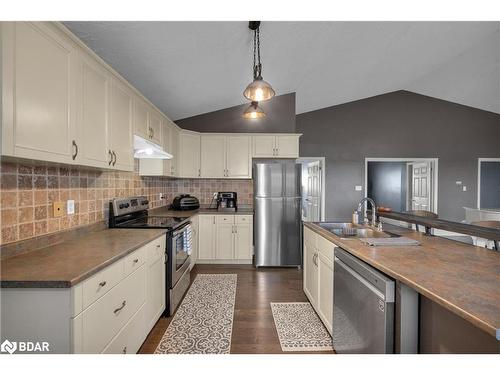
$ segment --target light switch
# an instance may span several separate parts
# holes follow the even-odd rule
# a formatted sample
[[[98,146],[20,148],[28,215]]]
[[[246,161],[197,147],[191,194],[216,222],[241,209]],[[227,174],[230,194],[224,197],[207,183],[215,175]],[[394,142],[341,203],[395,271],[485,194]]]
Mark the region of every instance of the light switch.
[[[456,181],[456,183],[455,181],[456,185],[462,185],[462,181]]]
[[[70,215],[75,213],[75,201],[73,200],[68,200],[67,203],[67,214]]]
[[[463,186],[462,189],[464,192],[467,191],[467,186]]]
[[[355,187],[355,191],[362,191],[362,186],[360,185],[356,185]]]

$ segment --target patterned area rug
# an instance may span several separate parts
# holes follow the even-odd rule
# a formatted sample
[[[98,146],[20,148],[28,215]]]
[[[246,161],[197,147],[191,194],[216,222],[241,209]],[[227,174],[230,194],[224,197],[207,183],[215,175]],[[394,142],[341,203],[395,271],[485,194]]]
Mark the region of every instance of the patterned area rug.
[[[230,352],[237,279],[237,274],[198,274],[191,286],[169,325],[154,354],[229,354]]]
[[[281,346],[283,351],[320,351],[333,350],[332,340],[328,332],[313,309],[309,302],[302,302],[298,303],[271,303],[271,307],[274,320]]]

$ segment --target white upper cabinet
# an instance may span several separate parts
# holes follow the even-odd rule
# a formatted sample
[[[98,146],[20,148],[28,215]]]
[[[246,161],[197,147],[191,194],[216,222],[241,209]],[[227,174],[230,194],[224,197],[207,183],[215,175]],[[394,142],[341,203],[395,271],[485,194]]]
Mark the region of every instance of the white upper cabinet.
[[[184,130],[180,132],[179,139],[179,158],[178,163],[179,171],[179,175],[183,177],[200,177],[200,134],[198,133]]]
[[[300,134],[277,134],[273,135],[267,134],[269,135],[256,135],[252,137],[253,147],[252,156],[256,158],[274,158],[278,157],[285,158],[295,158],[299,157],[299,140]]]
[[[77,71],[78,67],[76,46],[62,33],[50,23],[40,22],[5,22],[0,25],[2,33],[2,154],[6,155],[54,162],[73,163],[76,156],[76,146]]]
[[[200,177],[211,178],[222,178],[226,176],[226,137],[223,135],[219,135],[201,134],[201,149],[200,168],[201,172]]]
[[[151,135],[151,138],[150,136],[151,141],[160,146],[163,146],[163,141],[161,132],[162,132],[162,115],[152,108],[151,108],[149,112],[149,123]]]
[[[179,141],[180,132],[176,125],[172,123],[170,129],[170,150],[166,150],[174,157],[169,161],[170,169],[170,176],[179,176],[179,157],[180,159],[179,145],[180,139]]]
[[[109,123],[110,125],[110,148],[113,158],[111,165],[117,169],[129,171],[133,171],[134,167],[133,152],[133,140],[132,136],[133,130],[133,120],[132,116],[133,110],[133,97],[131,91],[116,79],[114,78],[111,86]]]
[[[111,81],[111,75],[100,64],[91,57],[85,54],[81,55],[80,83],[78,93],[79,102],[78,121],[78,144],[79,152],[76,159],[80,164],[91,165],[97,167],[109,167],[114,160],[108,145],[109,140],[108,133],[108,120],[109,96]]]
[[[233,178],[251,178],[251,168],[252,164],[251,151],[251,137],[243,135],[231,135],[226,137],[226,177]]]
[[[134,133],[146,139],[151,139],[151,134],[149,124],[149,114],[148,107],[147,103],[143,101],[137,94],[134,98]]]

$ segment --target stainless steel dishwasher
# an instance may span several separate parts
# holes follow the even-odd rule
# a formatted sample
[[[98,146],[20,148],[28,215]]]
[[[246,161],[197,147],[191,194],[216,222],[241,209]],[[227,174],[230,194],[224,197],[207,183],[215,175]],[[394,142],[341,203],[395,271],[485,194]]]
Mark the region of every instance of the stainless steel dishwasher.
[[[336,248],[334,262],[334,297],[333,320],[333,346],[337,353],[394,353],[394,314],[395,282],[369,265],[339,248]]]

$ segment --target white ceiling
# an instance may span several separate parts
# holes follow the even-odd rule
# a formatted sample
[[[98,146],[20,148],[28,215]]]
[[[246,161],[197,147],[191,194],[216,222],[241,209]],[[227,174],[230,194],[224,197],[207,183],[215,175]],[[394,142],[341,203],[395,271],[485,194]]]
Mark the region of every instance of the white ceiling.
[[[271,83],[278,95],[296,91],[296,112],[301,113],[401,89],[405,89],[500,113],[500,22],[263,22],[261,28],[261,47],[264,79]],[[126,78],[157,106],[175,120],[245,103],[242,92],[252,77],[252,35],[245,22],[65,22],[67,26],[99,55]]]

